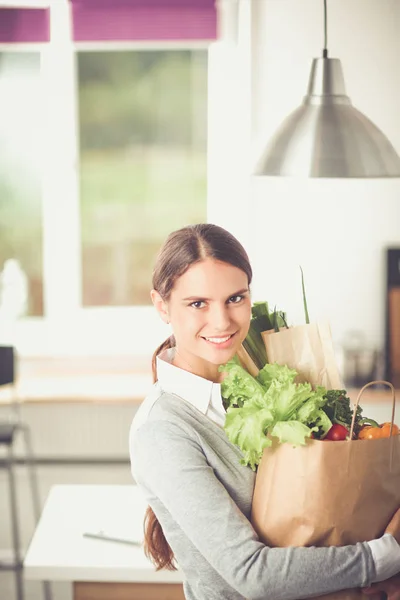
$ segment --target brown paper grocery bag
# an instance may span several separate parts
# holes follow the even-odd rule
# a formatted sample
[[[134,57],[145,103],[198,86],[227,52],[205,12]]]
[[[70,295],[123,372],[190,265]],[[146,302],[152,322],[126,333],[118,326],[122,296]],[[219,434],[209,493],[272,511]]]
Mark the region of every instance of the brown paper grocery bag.
[[[296,370],[299,374],[295,382],[309,382],[314,387],[320,385],[330,389],[343,389],[343,384],[336,361],[330,327],[328,322],[318,322],[305,325],[283,329],[278,332],[268,331],[262,333],[269,363],[277,363]]]
[[[252,508],[252,523],[260,538],[266,545],[274,547],[303,546],[340,546],[373,539],[381,536],[394,513],[400,505],[400,434],[389,438],[332,442],[310,440],[305,446],[295,447],[288,444],[275,444],[265,449],[257,473]],[[322,597],[331,600],[366,600],[359,590],[348,590]],[[394,407],[394,391],[392,387]]]
[[[246,350],[242,344],[236,352],[242,367],[249,373],[254,377],[257,377],[259,370],[254,362]]]

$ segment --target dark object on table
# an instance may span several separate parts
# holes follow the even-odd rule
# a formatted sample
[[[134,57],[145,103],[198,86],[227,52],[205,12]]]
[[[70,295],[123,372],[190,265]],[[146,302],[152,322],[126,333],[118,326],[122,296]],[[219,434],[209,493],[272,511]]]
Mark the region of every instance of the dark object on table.
[[[386,358],[386,370],[385,379],[391,382],[396,388],[400,388],[400,248],[387,249],[387,279],[386,302],[386,334],[385,338]]]

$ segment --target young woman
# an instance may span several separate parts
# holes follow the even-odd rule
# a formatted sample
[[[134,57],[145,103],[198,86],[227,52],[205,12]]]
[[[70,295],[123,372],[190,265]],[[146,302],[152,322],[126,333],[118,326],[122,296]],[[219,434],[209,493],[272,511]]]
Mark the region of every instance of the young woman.
[[[400,512],[396,514],[382,538],[352,546],[321,548],[269,548],[259,541],[250,521],[252,497],[255,475],[250,468],[240,465],[240,450],[230,443],[223,429],[225,411],[221,399],[219,366],[233,357],[248,332],[251,314],[250,287],[252,272],[246,252],[236,239],[222,228],[207,223],[183,228],[169,236],[160,252],[154,271],[151,298],[163,321],[171,325],[173,335],[156,350],[153,360],[154,386],[136,414],[131,427],[130,446],[132,473],[149,503],[145,527],[145,550],[158,568],[174,568],[175,557],[185,577],[184,588],[186,600],[272,600],[304,598],[350,588],[366,587],[389,578],[400,572],[400,521]],[[376,585],[394,600],[400,597],[400,581],[395,578]]]

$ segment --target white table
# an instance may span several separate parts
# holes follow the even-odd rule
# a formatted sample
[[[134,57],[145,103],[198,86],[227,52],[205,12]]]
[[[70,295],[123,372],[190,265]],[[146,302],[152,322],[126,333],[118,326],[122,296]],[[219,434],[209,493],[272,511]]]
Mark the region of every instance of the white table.
[[[56,485],[51,489],[24,561],[24,577],[28,580],[69,581],[73,583],[74,600],[135,600],[184,600],[181,571],[156,571],[152,564],[145,556],[141,545],[136,546],[84,537],[84,533],[102,530],[107,534],[126,537],[141,542],[143,538],[143,519],[146,503],[136,485]]]

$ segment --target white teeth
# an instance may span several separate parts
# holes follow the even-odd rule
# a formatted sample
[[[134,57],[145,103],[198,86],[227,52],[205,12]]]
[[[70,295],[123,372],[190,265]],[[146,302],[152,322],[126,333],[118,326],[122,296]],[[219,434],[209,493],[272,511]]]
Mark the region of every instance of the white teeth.
[[[205,338],[206,340],[211,342],[213,343],[220,344],[225,342],[229,340],[231,336],[229,334],[229,336],[222,338]]]

